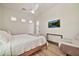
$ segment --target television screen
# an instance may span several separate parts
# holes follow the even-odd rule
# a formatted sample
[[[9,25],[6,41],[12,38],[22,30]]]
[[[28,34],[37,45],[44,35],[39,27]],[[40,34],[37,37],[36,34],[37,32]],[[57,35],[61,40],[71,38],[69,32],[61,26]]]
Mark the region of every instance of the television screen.
[[[59,19],[57,20],[49,20],[48,23],[48,28],[56,28],[60,27],[60,20]]]

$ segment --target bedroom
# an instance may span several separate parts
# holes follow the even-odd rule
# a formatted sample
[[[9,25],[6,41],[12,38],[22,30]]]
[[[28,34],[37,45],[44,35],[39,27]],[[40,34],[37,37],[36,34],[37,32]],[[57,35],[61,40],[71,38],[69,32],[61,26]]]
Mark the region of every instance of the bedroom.
[[[18,4],[18,3],[3,3],[2,4],[0,3],[0,34],[2,36],[4,32],[4,36],[3,37],[0,37],[0,43],[3,45],[4,44],[4,46],[7,44],[7,47],[9,47],[9,48],[5,48],[6,51],[8,49],[8,51],[4,52],[3,48],[4,49],[4,47],[2,46],[2,48],[0,48],[0,52],[2,53],[0,55],[5,56],[5,55],[10,55],[11,56],[12,55],[13,56],[22,54],[21,55],[26,55],[27,56],[27,55],[30,55],[31,53],[35,52],[33,55],[37,55],[37,56],[59,56],[62,55],[62,56],[65,55],[66,56],[66,55],[79,55],[79,41],[78,41],[79,38],[78,38],[78,35],[79,35],[79,27],[78,28],[79,20],[78,19],[79,19],[79,16],[78,15],[79,15],[79,11],[78,10],[79,10],[79,4],[76,4],[76,3],[73,4],[73,3],[68,4],[67,2],[65,5],[64,3],[20,3]],[[49,20],[57,20],[58,19],[60,20],[60,27],[59,28],[48,28],[48,22]],[[7,41],[11,41],[13,43],[11,44],[10,42],[9,43]],[[7,37],[8,39],[12,39],[12,40],[6,40]],[[27,53],[21,54],[21,53],[23,53],[23,52],[27,52]],[[36,52],[36,50],[39,50],[40,49],[40,51]],[[33,39],[37,39],[32,42]],[[74,51],[78,51],[75,54]],[[47,42],[47,40],[52,42]],[[4,38],[4,36],[6,36],[6,38]],[[22,41],[21,39],[23,39],[23,42]],[[27,50],[27,51],[24,51],[24,50]],[[42,47],[44,46],[45,48]],[[27,41],[25,39],[27,39]],[[56,45],[55,43],[57,43]],[[29,51],[28,53],[27,51]],[[5,41],[5,42],[2,42]],[[29,45],[29,48],[28,45]],[[35,48],[35,49],[32,49]],[[13,40],[13,39],[15,39]],[[29,40],[29,39],[31,39]],[[27,42],[27,41],[29,41]],[[28,43],[28,42],[30,42]],[[23,43],[21,44],[21,43]],[[25,44],[23,45],[23,44]],[[33,44],[31,45],[31,44]],[[38,45],[36,46],[36,45]],[[77,47],[75,48],[75,47]],[[42,48],[42,50],[41,49]],[[30,51],[30,50],[32,50]],[[6,35],[7,35],[7,36]],[[48,38],[48,39],[47,38]],[[16,39],[17,39],[17,40]],[[19,42],[18,41],[19,41]],[[63,42],[62,42],[63,41]],[[6,43],[7,42],[7,43]],[[17,43],[18,42],[18,43]],[[27,43],[26,42],[27,42]],[[8,44],[7,43],[8,43]],[[11,48],[12,47],[12,48]],[[26,48],[25,47],[26,47]],[[28,47],[28,48],[27,48]],[[39,47],[39,48],[38,48]],[[64,47],[64,48],[63,48]],[[38,48],[38,49],[37,49]],[[72,48],[73,48],[73,49]],[[69,50],[68,50],[69,49]],[[72,49],[72,50],[71,49]]]

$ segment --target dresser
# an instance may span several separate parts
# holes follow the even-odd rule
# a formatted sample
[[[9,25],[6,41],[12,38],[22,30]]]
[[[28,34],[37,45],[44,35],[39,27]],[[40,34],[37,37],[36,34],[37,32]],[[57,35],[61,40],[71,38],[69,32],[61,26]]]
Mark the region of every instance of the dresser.
[[[47,37],[46,35],[47,40],[53,42],[58,43],[62,40],[63,36],[64,35],[57,34],[47,33]]]

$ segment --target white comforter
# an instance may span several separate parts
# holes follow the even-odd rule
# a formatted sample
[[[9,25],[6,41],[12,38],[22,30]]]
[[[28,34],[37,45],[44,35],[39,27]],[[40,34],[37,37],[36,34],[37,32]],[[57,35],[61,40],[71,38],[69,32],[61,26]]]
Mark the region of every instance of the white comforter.
[[[27,34],[22,34],[20,35],[16,35],[12,36],[12,38],[9,43],[8,43],[4,46],[5,48],[3,52],[5,52],[1,55],[6,55],[4,56],[11,55],[16,56],[21,54],[34,48],[38,46],[40,46],[46,43],[47,42],[45,38],[46,37],[41,36],[37,36],[36,38],[36,36],[32,36]]]

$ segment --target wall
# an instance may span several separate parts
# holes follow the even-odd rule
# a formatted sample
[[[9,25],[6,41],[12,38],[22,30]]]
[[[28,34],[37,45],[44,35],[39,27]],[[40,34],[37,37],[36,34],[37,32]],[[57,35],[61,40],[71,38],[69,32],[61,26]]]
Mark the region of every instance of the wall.
[[[2,7],[0,5],[0,30],[2,28],[3,20],[3,16]]]
[[[79,31],[79,26],[78,28],[79,22],[79,4],[60,4],[56,5],[53,9],[52,7],[51,10],[48,10],[50,11],[43,13],[45,14],[42,14],[38,17],[37,18],[40,22],[40,33],[41,33],[45,34],[49,32],[55,34],[55,33],[58,34],[62,34],[65,38],[72,39],[76,36]],[[54,19],[60,19],[61,25],[60,23],[61,27],[59,28],[55,28],[49,29],[48,26],[48,20],[53,20]]]
[[[33,20],[32,14],[25,13],[21,12],[18,12],[18,11],[7,8],[3,7],[3,28],[10,31],[12,34],[25,33],[34,33],[34,23],[30,24],[29,25],[29,20],[30,20],[34,21]],[[15,22],[11,21],[11,16],[16,17],[17,21]],[[22,18],[26,20],[25,24],[24,22],[23,24],[21,21]]]
[[[65,37],[71,39],[73,39],[79,31],[79,26],[78,28],[79,22],[78,18],[79,20],[79,5],[77,4],[59,4],[57,5],[53,8],[52,8],[47,12],[44,13],[39,16],[35,17],[32,17],[33,15],[25,13],[21,13],[17,11],[9,9],[9,8],[0,7],[0,27],[3,28],[4,28],[10,31],[14,34],[19,33],[26,33],[30,32],[33,33],[34,31],[34,24],[28,24],[28,22],[31,18],[33,21],[37,20],[35,21],[39,20],[40,22],[40,33],[44,33],[44,34],[48,32],[54,33],[61,34]],[[55,28],[49,29],[48,26],[48,20],[53,20],[54,19],[61,19],[61,27],[59,28]],[[10,19],[11,16],[15,16],[17,18],[17,22],[12,22]],[[21,23],[20,20],[21,18],[25,18],[26,19],[26,23]]]

